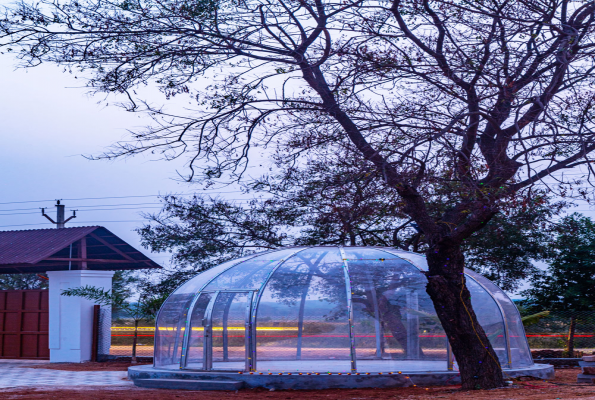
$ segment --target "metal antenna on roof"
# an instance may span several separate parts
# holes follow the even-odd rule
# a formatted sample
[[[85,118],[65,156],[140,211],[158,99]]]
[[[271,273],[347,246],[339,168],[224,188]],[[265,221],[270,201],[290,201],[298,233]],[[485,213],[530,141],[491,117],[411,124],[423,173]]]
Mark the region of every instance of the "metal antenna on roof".
[[[76,217],[76,210],[73,210],[73,215],[66,219],[65,218],[65,205],[60,204],[60,200],[56,200],[57,202],[55,206],[57,207],[57,216],[55,221],[49,216],[45,212],[45,208],[41,208],[42,216],[46,217],[49,221],[56,225],[57,228],[64,228],[66,223],[72,219]]]

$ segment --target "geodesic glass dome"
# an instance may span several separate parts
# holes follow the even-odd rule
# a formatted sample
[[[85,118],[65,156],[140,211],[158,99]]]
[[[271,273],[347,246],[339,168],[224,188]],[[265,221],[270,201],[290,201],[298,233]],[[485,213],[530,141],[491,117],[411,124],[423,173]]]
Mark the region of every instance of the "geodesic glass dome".
[[[222,264],[198,275],[176,290],[162,306],[156,322],[154,367],[209,371],[320,372],[354,372],[437,371],[457,369],[443,329],[430,299],[425,290],[427,265],[424,257],[414,253],[379,247],[304,247],[289,248],[256,254]],[[470,270],[465,273],[474,309],[496,352],[503,368],[527,367],[533,365],[520,316],[515,306],[505,293],[486,279]]]

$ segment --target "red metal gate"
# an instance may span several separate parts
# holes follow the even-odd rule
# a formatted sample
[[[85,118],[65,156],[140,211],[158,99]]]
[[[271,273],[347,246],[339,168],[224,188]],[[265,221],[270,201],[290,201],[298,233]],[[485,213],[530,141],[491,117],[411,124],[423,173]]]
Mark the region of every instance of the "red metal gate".
[[[48,336],[48,290],[8,290],[0,292],[0,358],[49,359]]]

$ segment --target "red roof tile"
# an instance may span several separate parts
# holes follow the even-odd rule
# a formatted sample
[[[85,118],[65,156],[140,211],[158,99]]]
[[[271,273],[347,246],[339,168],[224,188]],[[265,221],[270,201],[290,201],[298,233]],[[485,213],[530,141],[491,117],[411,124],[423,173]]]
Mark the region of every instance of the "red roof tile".
[[[0,231],[0,264],[34,264],[48,257],[99,228],[100,227],[79,227],[56,229],[45,229],[14,231]]]

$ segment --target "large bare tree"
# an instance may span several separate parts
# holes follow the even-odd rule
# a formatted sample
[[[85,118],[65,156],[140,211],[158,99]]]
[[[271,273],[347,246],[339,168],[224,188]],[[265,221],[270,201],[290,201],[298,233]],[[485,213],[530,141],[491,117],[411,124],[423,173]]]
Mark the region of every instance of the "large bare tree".
[[[190,170],[208,178],[240,179],[255,154],[273,157],[279,162],[298,162],[314,149],[353,145],[368,163],[376,168],[385,185],[399,192],[398,206],[413,219],[428,241],[428,289],[458,362],[464,388],[492,388],[503,384],[500,364],[472,309],[465,284],[461,243],[485,224],[512,199],[526,194],[533,186],[555,183],[552,189],[588,195],[585,185],[592,178],[591,154],[595,147],[593,132],[594,1],[559,0],[135,0],[43,0],[33,5],[22,4],[8,11],[1,23],[5,49],[19,54],[26,66],[50,61],[88,77],[94,91],[128,94],[130,110],[150,110],[157,124],[115,147],[109,158],[151,150],[173,158],[188,153]],[[194,110],[173,112],[154,107],[135,94],[136,86],[156,84],[168,97],[189,94]],[[441,198],[446,210],[437,214],[426,206],[428,198]],[[585,176],[566,178],[569,168]]]

